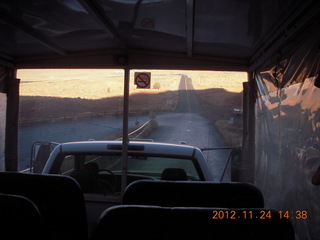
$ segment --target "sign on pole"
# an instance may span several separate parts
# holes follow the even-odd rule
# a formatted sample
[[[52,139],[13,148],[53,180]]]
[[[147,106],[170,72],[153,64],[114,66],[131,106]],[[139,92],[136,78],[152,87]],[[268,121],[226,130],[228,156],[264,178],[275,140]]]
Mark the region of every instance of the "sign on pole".
[[[135,86],[136,84],[138,89],[139,88],[150,89],[151,77],[151,72],[135,72],[135,76],[134,80]]]

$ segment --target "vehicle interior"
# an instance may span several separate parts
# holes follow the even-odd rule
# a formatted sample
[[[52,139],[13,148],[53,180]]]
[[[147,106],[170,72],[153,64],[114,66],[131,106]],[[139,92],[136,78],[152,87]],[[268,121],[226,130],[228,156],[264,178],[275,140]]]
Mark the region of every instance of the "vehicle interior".
[[[112,0],[0,0],[0,179],[0,223],[6,222],[7,216],[13,216],[6,225],[14,237],[21,221],[14,228],[12,224],[21,216],[24,221],[42,221],[33,231],[43,231],[45,236],[37,234],[29,235],[34,239],[105,239],[112,236],[137,237],[144,239],[166,239],[212,237],[219,239],[318,239],[320,232],[319,204],[320,194],[320,99],[320,2],[315,0]],[[109,208],[92,202],[86,206],[79,184],[67,176],[18,173],[19,111],[19,80],[16,73],[20,69],[120,69],[124,71],[122,160],[128,159],[128,112],[130,73],[131,69],[242,71],[248,72],[248,81],[243,84],[243,130],[241,160],[239,164],[239,188],[251,185],[260,190],[264,200],[264,207],[248,206],[240,209],[232,205],[215,204],[202,206],[173,206],[182,204],[151,206],[144,202],[139,206],[127,203]],[[227,185],[218,191],[198,185],[189,184],[180,187],[202,189],[203,196],[214,193],[219,196],[219,191],[230,191]],[[18,211],[17,205],[24,206],[26,211]],[[184,191],[182,199],[188,199]],[[126,189],[121,189],[122,197]],[[233,196],[224,195],[226,199]],[[173,188],[169,184],[166,189]]]

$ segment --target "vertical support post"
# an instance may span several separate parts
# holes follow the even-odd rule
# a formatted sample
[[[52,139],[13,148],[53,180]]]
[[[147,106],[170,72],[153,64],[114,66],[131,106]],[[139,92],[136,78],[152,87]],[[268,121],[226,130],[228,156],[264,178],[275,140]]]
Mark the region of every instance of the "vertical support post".
[[[245,182],[254,183],[254,175],[255,153],[255,97],[253,83],[254,79],[253,78],[253,72],[249,72],[248,77],[248,82],[243,83],[244,94],[243,95],[243,103],[244,107],[243,118],[243,141],[242,146],[243,146],[240,171],[240,181]]]
[[[187,53],[188,57],[192,57],[193,53],[193,43],[194,25],[194,0],[186,0],[186,6],[187,12],[186,16],[187,30]]]
[[[7,105],[6,122],[5,146],[5,171],[18,171],[18,127],[19,105],[19,89],[20,79],[16,79],[15,69],[9,69],[8,77],[6,80]]]
[[[130,71],[128,67],[125,67],[124,82],[124,92],[123,113],[123,121],[122,152],[122,166],[121,187],[121,192],[123,196],[125,189],[127,185],[127,171],[128,151],[128,145],[129,141],[128,136],[128,127],[129,107],[129,93],[130,75]]]

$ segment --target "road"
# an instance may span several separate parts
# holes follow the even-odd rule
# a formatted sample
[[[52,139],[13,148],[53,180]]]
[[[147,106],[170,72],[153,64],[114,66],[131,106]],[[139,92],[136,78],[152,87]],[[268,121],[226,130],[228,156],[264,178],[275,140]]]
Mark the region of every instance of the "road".
[[[192,145],[200,148],[209,147],[215,147],[226,146],[220,134],[213,125],[209,123],[208,119],[202,116],[203,111],[196,92],[193,87],[191,79],[182,74],[179,86],[179,101],[175,112],[157,115],[156,117],[158,124],[158,128],[151,133],[150,138],[156,141],[170,143],[179,143],[183,141],[188,145]],[[225,167],[229,151],[227,150],[221,150],[217,151],[204,152],[207,162],[215,180],[220,180]],[[222,180],[229,181],[230,176],[229,171]]]

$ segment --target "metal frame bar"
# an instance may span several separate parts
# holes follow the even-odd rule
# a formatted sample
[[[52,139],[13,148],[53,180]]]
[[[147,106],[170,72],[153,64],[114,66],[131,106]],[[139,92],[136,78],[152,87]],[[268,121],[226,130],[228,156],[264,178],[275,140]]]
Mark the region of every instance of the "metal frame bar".
[[[128,134],[128,127],[129,107],[129,97],[130,77],[130,69],[127,67],[125,67],[124,80],[124,92],[123,113],[123,121],[122,152],[122,160],[121,191],[123,197],[123,195],[127,185],[127,170],[128,150],[129,137]]]
[[[117,31],[111,20],[109,20],[105,14],[98,5],[92,0],[78,0],[78,1],[89,14],[92,17],[96,20],[96,22],[100,24],[103,28],[105,32],[110,33],[118,40],[122,48],[126,48],[128,46],[125,42],[121,37]]]
[[[126,50],[118,48],[120,49],[70,53],[67,57],[53,56],[43,56],[21,57],[15,60],[16,68],[64,68],[67,64],[69,68],[119,68],[123,69],[123,65],[117,60],[119,56],[126,55],[130,58],[130,63],[127,64],[130,69],[176,69],[197,70],[244,71],[248,71],[248,63],[247,59],[223,58],[197,55],[187,58],[185,53],[163,52],[133,49]]]
[[[14,66],[15,65],[11,62],[2,58],[1,57],[1,53],[0,56],[0,66],[5,66],[6,67],[13,68]]]
[[[192,57],[193,55],[193,41],[194,23],[194,0],[186,0],[186,15],[187,37],[187,55],[188,57]]]
[[[17,20],[12,17],[5,11],[0,9],[0,21],[10,25],[12,27],[26,34],[39,42],[44,46],[50,49],[59,54],[64,56],[68,55],[67,51],[66,51],[59,46],[53,42],[46,36],[35,30],[31,27],[22,21]]]
[[[251,70],[248,75],[248,82],[243,82],[243,110],[244,108],[243,117],[243,125],[242,148],[242,158],[240,168],[240,181],[254,183],[255,159],[255,135],[256,127],[255,105],[256,101],[255,97],[254,82],[253,72]]]
[[[17,171],[18,167],[18,126],[19,104],[19,91],[20,79],[16,79],[16,69],[8,68],[5,81],[7,85],[6,93],[7,97],[6,127],[5,134],[5,171]]]

